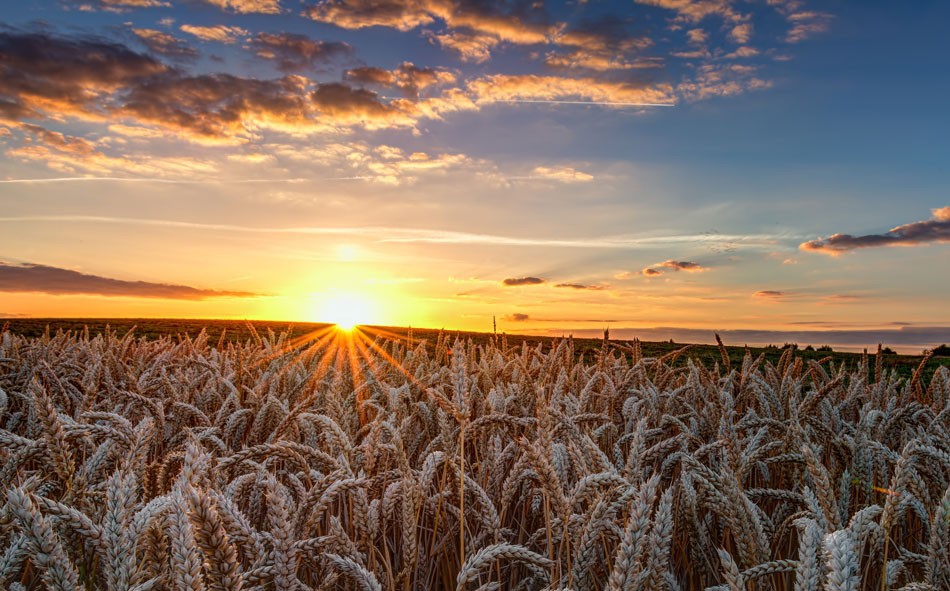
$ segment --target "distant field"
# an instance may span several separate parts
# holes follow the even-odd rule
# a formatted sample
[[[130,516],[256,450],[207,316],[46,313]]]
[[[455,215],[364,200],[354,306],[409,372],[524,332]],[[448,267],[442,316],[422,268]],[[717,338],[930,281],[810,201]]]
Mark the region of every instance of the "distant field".
[[[328,324],[299,322],[186,319],[91,319],[31,318],[0,320],[0,325],[7,323],[9,330],[25,336],[42,336],[48,329],[53,336],[58,331],[72,331],[78,334],[87,329],[91,335],[100,334],[109,329],[121,336],[134,329],[135,336],[153,339],[169,336],[195,338],[204,330],[212,344],[222,341],[241,343],[253,338],[252,330],[266,338],[271,330],[276,335],[288,331],[293,339],[326,328]],[[476,345],[485,344],[494,336],[490,333],[395,327],[368,327],[362,329],[370,334],[383,333],[391,337],[406,338],[411,330],[413,339],[426,341],[433,347],[440,333],[453,340],[457,337],[472,340]],[[849,370],[858,366],[862,353],[813,351],[799,349],[796,354],[806,362],[810,360],[818,361],[830,358],[837,365],[844,363]],[[716,345],[695,344],[676,359],[677,363],[685,363],[685,359],[693,359],[707,365],[722,361],[721,353]],[[923,355],[884,355],[883,367],[897,370],[899,376],[909,378],[918,367]],[[542,344],[546,347],[553,347],[560,338],[528,335],[499,335],[512,347],[520,347],[526,343],[530,348]],[[661,357],[681,349],[689,343],[653,342],[641,342],[642,352],[646,357]],[[576,355],[591,359],[603,349],[602,339],[574,339]],[[784,350],[780,348],[749,347],[754,357],[764,354],[766,361],[777,363]],[[927,362],[923,373],[929,376],[940,366],[950,366],[950,356],[934,356]],[[727,343],[726,349],[732,366],[741,365],[747,348],[740,346],[731,346]],[[628,340],[610,340],[611,348],[630,356]]]

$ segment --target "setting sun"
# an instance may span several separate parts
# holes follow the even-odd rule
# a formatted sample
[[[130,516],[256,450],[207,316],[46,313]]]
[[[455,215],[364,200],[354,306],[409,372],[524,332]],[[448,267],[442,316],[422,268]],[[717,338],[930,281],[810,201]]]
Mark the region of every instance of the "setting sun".
[[[360,324],[368,324],[376,322],[376,306],[367,298],[361,294],[343,292],[330,294],[322,302],[314,319],[320,322],[326,322],[334,324],[340,329],[349,330]]]

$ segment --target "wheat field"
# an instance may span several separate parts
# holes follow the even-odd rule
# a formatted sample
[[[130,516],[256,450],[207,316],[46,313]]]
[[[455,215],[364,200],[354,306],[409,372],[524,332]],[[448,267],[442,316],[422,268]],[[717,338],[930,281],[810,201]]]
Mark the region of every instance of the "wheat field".
[[[880,354],[866,357],[858,368],[800,360],[790,348],[776,365],[748,355],[738,368],[724,361],[709,368],[679,357],[645,358],[637,342],[607,342],[594,358],[576,355],[570,339],[549,348],[509,347],[501,337],[484,346],[447,338],[425,344],[330,332],[297,341],[271,332],[238,344],[221,341],[67,333],[32,339],[4,331],[0,340],[0,589],[146,591],[359,589],[786,590],[950,590],[950,372],[945,367],[904,380],[882,367]]]

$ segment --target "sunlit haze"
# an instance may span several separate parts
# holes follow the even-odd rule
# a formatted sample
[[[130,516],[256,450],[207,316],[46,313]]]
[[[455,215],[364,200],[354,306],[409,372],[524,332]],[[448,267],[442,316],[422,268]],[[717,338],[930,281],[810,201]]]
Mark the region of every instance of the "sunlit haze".
[[[356,325],[407,326],[550,335],[599,336],[607,326],[616,337],[708,343],[717,330],[729,344],[798,342],[857,349],[883,342],[906,352],[950,341],[950,179],[947,113],[950,4],[936,1],[879,3],[805,0],[631,0],[608,2],[293,0],[41,0],[4,4],[0,20],[0,317],[146,317],[262,319]]]

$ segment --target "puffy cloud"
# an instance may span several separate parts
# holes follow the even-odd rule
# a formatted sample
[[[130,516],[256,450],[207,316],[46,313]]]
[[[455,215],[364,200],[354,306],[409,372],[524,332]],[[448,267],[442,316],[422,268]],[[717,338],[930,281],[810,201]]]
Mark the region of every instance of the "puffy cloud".
[[[759,50],[752,47],[746,46],[740,46],[736,50],[725,55],[723,57],[728,59],[743,58],[748,58],[756,56],[760,54]]]
[[[637,104],[670,104],[674,102],[672,88],[665,84],[650,86],[587,77],[580,78],[534,75],[491,75],[469,82],[468,87],[480,101],[537,100],[566,100],[571,99],[602,103]]]
[[[374,67],[362,67],[349,70],[344,74],[347,80],[362,84],[397,89],[407,96],[417,97],[422,90],[439,85],[454,83],[457,77],[452,72],[431,68],[420,68],[409,62],[405,62],[392,71]]]
[[[196,37],[204,41],[213,41],[228,44],[233,44],[241,37],[245,37],[250,34],[248,31],[239,27],[219,25],[209,27],[186,24],[180,26],[180,30]]]
[[[56,295],[75,294],[92,294],[96,295],[191,300],[227,297],[254,297],[260,294],[238,291],[222,291],[179,285],[117,279],[82,273],[77,271],[33,263],[15,264],[0,261],[0,291],[9,292],[39,292]]]
[[[245,136],[255,127],[288,128],[307,123],[309,105],[299,79],[291,77],[275,80],[261,80],[237,77],[226,74],[211,74],[196,76],[186,76],[176,74],[151,78],[128,89],[125,104],[116,110],[121,115],[132,117],[140,121],[163,127],[184,136],[199,138],[229,138]]]
[[[799,12],[792,12],[787,15],[791,27],[786,36],[786,41],[790,43],[797,43],[817,34],[824,33],[830,29],[831,15],[824,13],[805,11]]]
[[[715,15],[729,21],[741,20],[741,16],[733,9],[731,0],[635,0],[638,4],[650,5],[674,11],[678,14],[678,17],[687,22],[698,22],[710,16]]]
[[[703,29],[698,28],[687,30],[687,36],[690,43],[697,44],[702,44],[706,42],[709,38],[708,33],[703,30]]]
[[[433,22],[434,18],[427,9],[424,0],[325,0],[305,10],[305,14],[314,20],[329,23],[348,29],[358,29],[375,26],[383,26],[407,31],[422,25],[427,25]]]
[[[462,61],[481,63],[488,61],[491,56],[491,51],[501,42],[497,37],[485,34],[479,34],[461,31],[451,31],[444,34],[429,34],[430,40],[439,44],[442,48],[451,50],[458,53]]]
[[[387,104],[381,101],[376,93],[363,89],[355,89],[343,83],[320,84],[310,95],[311,102],[321,113],[329,116],[343,124],[362,125],[368,128],[378,128],[396,126],[412,127],[415,120],[411,114],[411,104],[406,101],[393,101]]]
[[[730,31],[729,35],[736,43],[743,44],[747,44],[750,40],[752,35],[753,29],[752,23],[746,22],[735,25]]]
[[[133,32],[142,42],[151,51],[174,58],[193,58],[198,55],[197,51],[182,40],[162,31],[151,29],[134,28]]]
[[[861,248],[884,246],[912,246],[935,242],[950,242],[950,205],[936,209],[932,210],[932,218],[928,220],[909,223],[895,227],[885,233],[856,236],[848,234],[835,234],[827,238],[822,238],[802,243],[799,248],[807,251],[822,252],[828,254],[835,255]]]
[[[640,272],[645,276],[649,277],[653,277],[662,275],[662,271],[658,269],[647,267]]]
[[[526,276],[525,277],[509,278],[504,279],[502,283],[505,286],[514,286],[537,285],[546,283],[545,279],[536,277]]]
[[[350,29],[359,29],[374,26],[384,26],[406,31],[441,20],[451,29],[464,29],[478,34],[494,36],[500,40],[518,44],[536,44],[545,42],[557,31],[555,27],[546,23],[543,18],[538,20],[525,18],[517,7],[511,9],[507,3],[490,3],[474,1],[434,0],[324,0],[305,11],[306,15],[315,20]]]
[[[280,0],[203,0],[205,3],[213,5],[225,11],[241,14],[277,14],[281,12]]]
[[[309,69],[318,70],[329,63],[342,58],[351,58],[355,53],[353,47],[344,42],[312,40],[303,35],[288,33],[259,33],[251,43],[251,47],[258,57],[275,61],[277,69],[286,72],[297,72]]]
[[[682,96],[691,101],[705,100],[710,98],[731,96],[752,90],[758,90],[771,87],[771,82],[757,76],[757,68],[753,66],[736,64],[725,65],[719,64],[704,64],[697,69],[696,77],[678,85],[677,89]]]
[[[134,52],[124,46],[95,39],[53,37],[43,33],[24,33],[1,31],[0,36],[0,78],[4,81],[0,88],[0,115],[9,119],[42,118],[47,112],[58,118],[71,115],[88,119],[99,119],[104,115],[100,99],[124,87],[168,71],[168,67],[151,57]]]
[[[338,132],[354,125],[374,129],[414,126],[421,119],[439,119],[446,113],[476,108],[472,100],[456,89],[447,89],[439,95],[416,101],[402,99],[385,102],[373,92],[338,83],[320,85],[298,75],[266,80],[217,73],[190,75],[123,46],[93,39],[52,37],[44,34],[0,32],[0,76],[5,82],[0,88],[0,118],[7,120],[80,118],[90,120],[107,120],[128,129],[142,129],[143,124],[168,130],[187,140],[205,143],[240,143],[258,135],[263,128],[294,134]],[[451,80],[450,74],[405,64],[394,72],[395,82],[411,93],[436,82]],[[196,34],[229,35],[234,32],[216,29]],[[344,48],[328,49],[323,55],[345,52]],[[298,46],[300,56],[307,53]]]

